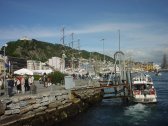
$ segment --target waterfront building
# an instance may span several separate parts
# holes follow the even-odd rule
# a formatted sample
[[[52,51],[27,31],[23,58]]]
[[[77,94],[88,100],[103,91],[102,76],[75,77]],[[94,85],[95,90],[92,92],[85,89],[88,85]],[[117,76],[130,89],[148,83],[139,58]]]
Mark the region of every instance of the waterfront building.
[[[57,70],[63,72],[65,68],[65,60],[61,58],[57,57],[52,57],[52,58],[48,60],[48,64],[51,68],[52,66],[52,69]]]
[[[4,60],[2,56],[0,54],[0,74],[3,73],[4,69]]]
[[[31,60],[27,60],[27,69],[32,70],[41,70],[42,68],[42,62],[41,61]]]

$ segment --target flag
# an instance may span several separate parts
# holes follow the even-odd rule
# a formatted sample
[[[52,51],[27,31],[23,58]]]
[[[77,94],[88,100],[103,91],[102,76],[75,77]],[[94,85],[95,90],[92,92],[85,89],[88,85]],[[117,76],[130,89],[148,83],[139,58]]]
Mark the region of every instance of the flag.
[[[9,68],[11,65],[10,61],[7,63],[5,63],[5,67]]]

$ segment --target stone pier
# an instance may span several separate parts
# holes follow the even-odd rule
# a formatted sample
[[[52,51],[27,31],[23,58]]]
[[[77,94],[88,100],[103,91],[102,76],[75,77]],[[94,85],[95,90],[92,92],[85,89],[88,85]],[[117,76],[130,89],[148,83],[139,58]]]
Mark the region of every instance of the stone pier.
[[[83,87],[82,89],[68,90],[63,89],[59,90],[44,92],[36,94],[32,94],[21,96],[14,96],[10,98],[2,98],[0,102],[0,126],[37,126],[39,125],[44,126],[48,126],[53,125],[56,123],[72,117],[78,114],[90,106],[90,105],[102,100],[103,94],[103,92],[98,88],[91,88]]]

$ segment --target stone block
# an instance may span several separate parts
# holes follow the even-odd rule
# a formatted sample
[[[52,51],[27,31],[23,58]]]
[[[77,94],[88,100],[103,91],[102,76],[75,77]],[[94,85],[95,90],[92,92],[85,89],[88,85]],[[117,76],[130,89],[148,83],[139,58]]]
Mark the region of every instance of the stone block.
[[[63,100],[62,103],[63,104],[71,102],[68,100]]]
[[[12,103],[8,105],[7,106],[7,110],[16,109],[20,109],[20,104],[18,103],[14,104]]]
[[[12,110],[6,110],[4,115],[11,115],[12,114]]]
[[[20,101],[20,107],[24,107],[28,105],[27,101]]]
[[[41,105],[42,106],[48,106],[49,102],[47,100],[46,102],[42,102]]]
[[[14,109],[13,111],[12,109],[12,114],[19,114],[20,113],[20,109]]]
[[[79,98],[75,98],[74,100],[73,98],[73,103],[77,104],[78,103],[81,101]]]
[[[4,103],[0,101],[0,115],[3,115],[5,112],[6,107]]]
[[[57,96],[57,98],[56,99],[60,101],[61,100],[62,101],[64,99],[63,96]]]
[[[26,101],[28,105],[29,103],[31,105],[36,103],[36,99],[31,99]]]
[[[63,105],[65,109],[67,107],[68,107],[72,105],[72,103],[67,103]]]
[[[21,96],[18,98],[20,102],[21,101],[30,99],[32,98],[28,95],[23,95],[25,96]]]
[[[37,109],[37,108],[41,107],[41,104],[37,103],[38,104],[34,104],[32,105],[33,109]]]
[[[48,106],[48,108],[55,108],[61,105],[62,105],[62,103],[57,101],[56,102],[50,103]]]
[[[7,105],[11,104],[12,102],[12,100],[10,99],[4,99],[3,102],[4,103]]]
[[[56,100],[55,96],[50,96],[49,99],[49,103],[53,102],[57,101]]]
[[[16,97],[14,97],[10,99],[13,101],[11,102],[15,103],[19,102],[19,99]]]
[[[52,112],[56,111],[56,108],[51,108],[44,110],[49,113]]]
[[[61,105],[56,108],[59,110],[64,108],[64,105]]]
[[[23,114],[28,112],[32,110],[33,110],[33,106],[31,105],[28,106],[24,108],[20,109],[20,113]]]
[[[47,97],[43,97],[42,101],[40,102],[48,102],[49,100],[49,98]]]
[[[32,110],[36,113],[39,112],[44,111],[48,108],[44,106],[43,107],[39,107],[39,108]]]
[[[39,105],[42,101],[42,99],[36,99],[36,103],[39,103]]]

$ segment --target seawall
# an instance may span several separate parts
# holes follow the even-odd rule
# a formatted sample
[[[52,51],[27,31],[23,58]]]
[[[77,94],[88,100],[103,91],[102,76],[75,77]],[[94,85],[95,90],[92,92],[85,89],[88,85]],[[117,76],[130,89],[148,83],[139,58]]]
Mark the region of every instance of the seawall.
[[[0,126],[36,126],[40,125],[47,126],[53,125],[58,122],[62,121],[65,119],[70,118],[78,114],[83,111],[89,107],[89,105],[93,104],[102,100],[103,95],[103,91],[101,89],[97,88],[93,88],[89,89],[85,87],[85,88],[74,90],[58,90],[31,95],[18,96],[14,96],[10,98],[5,98],[1,99],[0,104]]]

